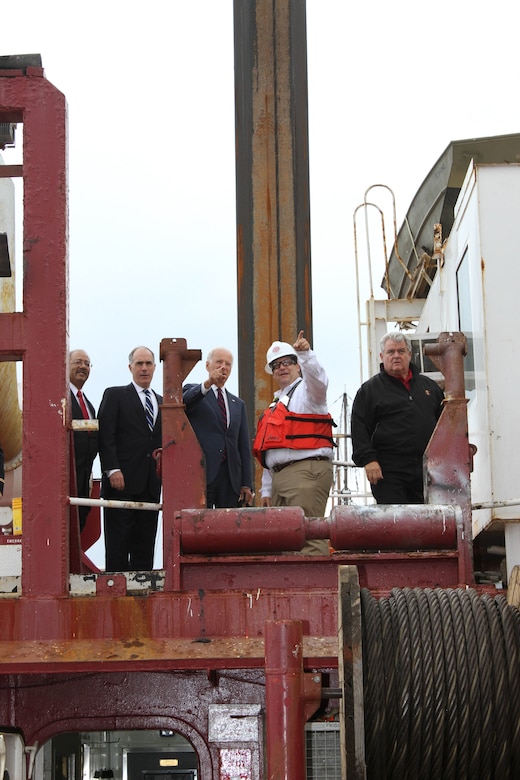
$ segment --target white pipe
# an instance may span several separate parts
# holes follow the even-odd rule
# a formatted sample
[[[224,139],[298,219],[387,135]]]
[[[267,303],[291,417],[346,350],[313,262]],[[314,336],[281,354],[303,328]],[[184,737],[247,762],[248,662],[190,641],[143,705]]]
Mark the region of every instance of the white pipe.
[[[500,507],[515,506],[520,505],[520,499],[513,499],[509,500],[490,502],[485,502],[473,504],[471,505],[472,510],[489,509]]]
[[[162,509],[162,503],[153,503],[130,501],[110,500],[73,497],[68,497],[69,504],[79,506],[93,506],[110,508],[125,509],[150,510],[158,511]]]

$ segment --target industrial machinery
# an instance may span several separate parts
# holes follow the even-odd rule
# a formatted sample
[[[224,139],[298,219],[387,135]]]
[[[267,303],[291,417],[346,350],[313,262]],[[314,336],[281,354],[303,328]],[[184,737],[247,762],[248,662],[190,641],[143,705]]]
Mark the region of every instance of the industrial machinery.
[[[159,346],[163,370],[163,570],[126,573],[97,572],[82,553],[71,483],[70,452],[71,422],[67,399],[67,245],[66,110],[64,96],[46,79],[40,62],[22,60],[0,70],[0,123],[24,125],[23,166],[0,166],[0,178],[24,177],[24,310],[0,313],[0,356],[6,365],[23,362],[22,479],[23,534],[11,542],[21,550],[21,574],[0,571],[0,778],[46,780],[152,777],[206,780],[300,780],[307,776],[326,778],[331,754],[340,756],[339,778],[510,778],[518,765],[519,613],[495,589],[474,583],[472,556],[471,452],[464,384],[465,335],[445,330],[426,351],[444,378],[446,404],[425,456],[427,504],[395,507],[338,505],[327,518],[308,518],[297,508],[206,510],[201,452],[182,406],[182,383],[201,355],[180,337],[165,337]],[[157,765],[141,765],[126,735],[152,730],[169,743]],[[304,730],[307,723],[336,727],[341,744],[327,755],[307,746],[320,728]],[[308,557],[298,554],[305,539],[330,538],[331,556]],[[57,370],[41,373],[41,351]]]

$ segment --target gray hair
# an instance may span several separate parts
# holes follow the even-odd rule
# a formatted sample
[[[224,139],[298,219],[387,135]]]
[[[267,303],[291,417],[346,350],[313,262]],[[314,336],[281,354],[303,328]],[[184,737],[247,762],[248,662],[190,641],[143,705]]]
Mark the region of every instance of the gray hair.
[[[129,354],[128,361],[129,359],[129,364],[132,364],[133,362],[134,357],[135,353],[138,349],[145,349],[151,353],[154,364],[155,364],[155,357],[153,351],[149,348],[143,345],[139,345],[139,346],[134,347]]]
[[[403,343],[406,347],[408,352],[412,352],[412,346],[410,341],[402,332],[396,331],[387,333],[381,338],[380,345],[380,352],[383,353],[387,341],[393,341],[397,343]]]
[[[213,358],[215,352],[220,350],[223,351],[227,352],[231,357],[231,362],[233,365],[234,361],[234,357],[230,350],[224,347],[215,347],[208,352],[206,360],[206,361],[210,363]]]

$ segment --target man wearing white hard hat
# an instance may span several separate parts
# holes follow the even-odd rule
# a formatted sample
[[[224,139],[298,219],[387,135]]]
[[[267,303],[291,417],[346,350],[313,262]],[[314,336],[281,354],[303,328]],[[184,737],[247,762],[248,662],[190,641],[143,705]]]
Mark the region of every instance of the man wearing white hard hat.
[[[328,412],[327,397],[328,378],[301,330],[294,345],[279,341],[273,342],[266,354],[266,372],[272,374],[279,388],[274,394],[275,400],[260,418],[253,447],[254,454],[264,468],[262,476],[261,506],[301,506],[308,517],[320,517],[324,515],[332,481],[332,459],[333,455],[332,420]],[[301,552],[308,554],[329,555],[328,540],[309,540]]]

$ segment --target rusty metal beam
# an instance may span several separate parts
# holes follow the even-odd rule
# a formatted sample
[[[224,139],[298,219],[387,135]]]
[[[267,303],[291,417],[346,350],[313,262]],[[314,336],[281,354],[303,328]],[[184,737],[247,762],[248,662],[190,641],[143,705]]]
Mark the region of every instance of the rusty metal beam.
[[[266,732],[268,775],[273,780],[305,780],[305,755],[304,724],[318,708],[321,698],[321,675],[317,673],[303,673],[303,630],[301,621],[290,620],[266,622],[265,631],[265,668]]]
[[[186,506],[200,507],[205,506],[205,495],[206,485],[203,454],[194,432],[185,414],[182,396],[182,382],[201,358],[201,350],[187,349],[187,341],[182,338],[170,338],[161,340],[160,357],[163,363],[163,404],[161,408],[162,420],[162,452],[163,500],[163,544],[164,564],[167,574],[165,586],[167,590],[179,587],[179,572],[173,561],[179,556],[175,554],[177,539],[174,531],[176,510]]]
[[[465,555],[461,582],[472,585],[474,581],[471,543],[472,535],[471,496],[470,475],[474,450],[468,440],[467,400],[465,396],[464,381],[464,357],[466,353],[466,340],[464,334],[459,332],[444,332],[439,335],[436,344],[425,344],[424,351],[441,371],[445,379],[445,398],[443,411],[424,454],[425,492],[427,504],[457,504],[462,512],[465,541],[462,551]]]
[[[19,177],[23,176],[23,165],[2,165],[0,168],[0,178],[6,178]]]
[[[238,340],[240,393],[247,405],[250,429],[254,430],[259,413],[271,401],[272,381],[264,371],[266,350],[272,341],[278,339],[292,342],[300,329],[304,329],[308,339],[312,339],[307,96],[306,23],[306,4],[300,0],[234,0],[235,43],[237,244],[238,281]]]
[[[100,672],[171,670],[233,669],[264,668],[265,646],[263,637],[219,637],[205,642],[194,639],[165,639],[161,641],[140,637],[117,640],[78,640],[43,642],[2,642],[2,655],[0,659],[0,674]],[[305,636],[302,640],[301,654],[307,666],[333,667],[337,666],[337,641],[335,636],[318,638]]]
[[[69,511],[65,499],[69,483],[69,464],[67,454],[67,400],[69,396],[67,364],[68,340],[68,196],[66,150],[67,109],[64,95],[45,79],[42,70],[28,65],[25,77],[22,70],[9,77],[9,71],[0,70],[0,121],[19,121],[11,116],[13,111],[23,117],[24,131],[23,169],[24,183],[23,244],[24,262],[24,312],[0,314],[0,353],[4,359],[23,359],[23,375],[24,533],[22,551],[22,589],[24,598],[36,597],[43,600],[42,607],[21,629],[22,635],[54,636],[60,629],[60,619],[47,597],[64,598],[68,593],[69,571]],[[42,371],[42,353],[49,364],[55,368],[51,371]]]

